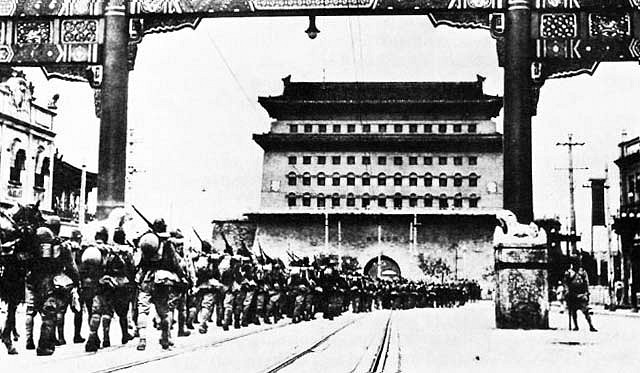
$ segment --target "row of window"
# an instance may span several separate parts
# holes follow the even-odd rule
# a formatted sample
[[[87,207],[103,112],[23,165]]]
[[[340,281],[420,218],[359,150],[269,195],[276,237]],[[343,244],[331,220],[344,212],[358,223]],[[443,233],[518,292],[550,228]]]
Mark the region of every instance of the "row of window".
[[[640,173],[634,176],[633,174],[627,176],[627,194],[626,199],[629,204],[632,204],[636,202],[636,198],[640,199]]]
[[[477,125],[473,123],[469,124],[402,124],[379,124],[375,125],[367,124],[360,124],[360,133],[370,133],[373,131],[379,133],[387,133],[391,131],[394,133],[432,133],[436,131],[439,133],[446,133],[450,132],[457,133],[462,133],[464,131],[468,133],[477,133]],[[335,124],[331,125],[323,124],[289,124],[289,133],[315,133],[327,133],[330,129],[332,133],[341,133],[344,131],[347,133],[356,133],[357,128],[357,124]]]
[[[407,176],[397,173],[393,176],[382,173],[372,177],[367,173],[357,176],[352,173],[346,175],[342,175],[335,173],[329,177],[322,173],[315,175],[307,173],[299,175],[292,172],[287,175],[287,181],[289,186],[296,186],[300,178],[303,186],[311,186],[311,179],[315,177],[317,186],[325,186],[327,182],[326,178],[331,178],[331,186],[340,186],[343,178],[344,178],[347,186],[355,186],[357,178],[361,179],[361,185],[366,186],[371,185],[371,179],[374,178],[379,186],[386,186],[388,179],[393,179],[393,186],[402,186],[404,179],[408,180],[408,186],[418,186],[418,180],[423,178],[423,183],[425,187],[429,187],[433,186],[433,179],[436,178],[440,187],[448,187],[449,179],[453,179],[453,187],[462,187],[464,178],[468,180],[468,186],[477,188],[479,176],[474,173],[464,176],[458,173],[452,176],[442,173],[438,176],[434,176],[429,173],[422,175],[418,175],[414,173]]]
[[[9,175],[9,182],[14,185],[18,186],[22,184],[22,173],[25,169],[26,153],[25,149],[19,149],[13,155]],[[50,175],[50,161],[49,157],[41,157],[41,151],[40,148],[36,158],[36,170],[34,173],[34,187],[39,188],[43,188],[44,186],[45,176]]]
[[[474,194],[464,197],[459,193],[453,196],[447,196],[445,193],[435,197],[429,194],[420,197],[415,194],[408,195],[402,195],[398,193],[392,196],[387,196],[383,194],[376,196],[372,196],[365,194],[358,196],[350,193],[345,196],[337,193],[327,196],[320,194],[313,196],[308,193],[297,195],[294,193],[290,193],[286,196],[288,207],[297,207],[299,202],[303,207],[311,207],[312,199],[315,199],[316,207],[321,208],[326,208],[329,202],[332,208],[341,207],[343,199],[346,207],[356,207],[358,199],[359,205],[363,208],[369,208],[374,200],[378,207],[387,208],[387,200],[391,201],[393,208],[398,209],[405,207],[434,207],[434,201],[437,201],[438,208],[449,208],[451,203],[454,208],[463,208],[463,200],[467,200],[467,206],[471,208],[477,208],[479,197]]]
[[[383,156],[377,156],[377,165],[387,165],[388,158],[391,158],[390,161],[394,165],[398,166],[404,164],[405,160],[403,156],[395,156],[391,157]],[[316,163],[320,165],[325,165],[329,159],[333,165],[341,165],[343,156],[316,156]],[[408,156],[406,162],[410,165],[418,165],[420,156]],[[430,156],[422,157],[422,165],[434,165],[434,157]],[[435,157],[438,165],[447,165],[449,161],[447,156]],[[477,165],[478,159],[476,155],[467,157],[467,164],[472,166]],[[463,156],[456,156],[451,157],[454,165],[463,165]],[[371,156],[361,156],[361,164],[366,165],[370,165],[372,161]],[[307,165],[312,163],[312,156],[301,156],[301,163]],[[356,156],[345,156],[347,165],[354,165],[356,162]],[[288,165],[294,165],[298,163],[298,156],[288,156]]]

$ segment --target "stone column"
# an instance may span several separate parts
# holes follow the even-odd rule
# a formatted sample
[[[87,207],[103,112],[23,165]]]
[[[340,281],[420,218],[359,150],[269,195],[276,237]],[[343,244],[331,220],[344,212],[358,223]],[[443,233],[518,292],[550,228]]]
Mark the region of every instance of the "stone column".
[[[105,34],[103,76],[101,94],[101,114],[99,148],[98,183],[98,195],[97,218],[102,219],[106,218],[113,208],[124,206],[126,166],[127,118],[128,76],[127,48],[128,42],[128,21],[126,15],[126,9],[124,0],[108,0],[105,9]]]
[[[531,62],[531,0],[508,0],[505,24],[505,48],[506,54],[504,72],[504,208],[513,212],[521,223],[530,223],[533,219],[532,184],[531,132],[532,101]]]

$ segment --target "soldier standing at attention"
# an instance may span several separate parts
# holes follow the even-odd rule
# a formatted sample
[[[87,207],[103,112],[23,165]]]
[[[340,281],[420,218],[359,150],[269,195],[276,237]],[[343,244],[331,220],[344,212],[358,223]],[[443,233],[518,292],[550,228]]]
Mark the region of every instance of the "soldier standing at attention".
[[[594,332],[598,331],[593,327],[589,311],[589,282],[587,273],[582,266],[574,262],[572,262],[569,269],[565,272],[564,277],[565,288],[567,292],[566,297],[566,302],[569,314],[574,324],[573,330],[579,330],[577,320],[577,311],[580,310],[584,315],[589,325],[590,331]]]

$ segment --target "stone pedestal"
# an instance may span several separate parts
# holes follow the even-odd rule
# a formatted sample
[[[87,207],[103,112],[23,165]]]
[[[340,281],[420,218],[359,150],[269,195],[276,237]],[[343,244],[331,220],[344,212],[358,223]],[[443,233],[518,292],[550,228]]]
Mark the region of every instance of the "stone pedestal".
[[[496,327],[502,329],[545,329],[549,328],[548,272],[547,274],[548,254],[546,245],[519,244],[506,246],[499,244],[495,246],[496,293],[495,300]]]

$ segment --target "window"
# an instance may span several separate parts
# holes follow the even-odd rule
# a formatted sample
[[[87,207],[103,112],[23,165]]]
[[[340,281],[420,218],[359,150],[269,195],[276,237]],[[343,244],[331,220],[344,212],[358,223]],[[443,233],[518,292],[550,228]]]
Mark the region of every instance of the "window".
[[[326,201],[324,196],[321,192],[316,198],[317,207],[320,208],[324,208],[326,205]]]
[[[296,205],[296,198],[295,194],[291,193],[287,195],[288,206],[291,207],[295,207]]]
[[[369,186],[370,184],[370,178],[369,174],[365,173],[366,174],[363,174],[361,179],[362,181],[362,185],[365,186]]]
[[[417,179],[418,181],[417,175],[412,173],[409,177],[409,186],[417,186]]]
[[[448,200],[446,195],[442,194],[439,198],[439,207],[440,209],[444,209],[448,208]]]
[[[394,127],[394,132],[397,133],[402,133],[403,126],[400,124],[395,124]]]
[[[355,207],[355,196],[351,193],[350,192],[347,196],[346,203],[347,207]]]
[[[378,197],[377,201],[378,203],[378,207],[385,208],[386,208],[386,197],[384,194],[380,194]]]
[[[291,165],[295,165],[297,162],[297,157],[293,156],[289,156],[288,159],[288,164]]]
[[[361,198],[361,202],[362,208],[369,208],[370,204],[370,198],[368,194],[364,194]]]
[[[327,164],[326,163],[326,156],[318,156],[317,163],[321,165]]]
[[[469,160],[469,165],[477,165],[477,158],[476,156],[473,156],[469,157],[468,162]]]
[[[432,125],[428,124],[425,124],[424,127],[424,132],[427,133],[432,133]]]
[[[294,124],[290,124],[292,125],[289,125],[289,132],[292,133],[297,133],[298,131],[298,125]]]
[[[339,125],[333,125],[333,133],[340,133],[341,131],[341,126]]]
[[[478,206],[478,199],[479,199],[475,194],[471,194],[469,197],[469,207],[472,208],[477,208]]]
[[[301,163],[306,164],[311,164],[311,156],[303,156],[303,162]]]
[[[347,164],[351,165],[355,164],[355,156],[347,156]]]
[[[10,167],[10,178],[9,180],[13,183],[17,184],[21,184],[21,173],[25,168],[26,153],[24,149],[19,149],[15,154],[15,158],[12,167]]]
[[[441,165],[447,165],[447,157],[438,157],[438,164]]]
[[[369,165],[371,164],[371,160],[370,156],[363,156],[362,159],[362,164],[365,165]]]
[[[38,157],[36,166],[36,170],[34,183],[34,187],[43,188],[44,188],[44,177],[50,174],[50,159],[49,157],[45,157],[39,167],[40,172],[38,174],[38,165],[39,157]]]
[[[325,133],[327,132],[327,128],[326,124],[322,124],[318,125],[318,132],[321,133]]]
[[[469,124],[468,127],[468,132],[471,133],[476,133],[477,131],[477,125],[475,124]]]
[[[320,186],[324,186],[325,184],[325,174],[323,173],[319,173],[317,177],[317,185]]]
[[[386,157],[382,156],[379,156],[378,159],[378,165],[386,165],[386,161],[387,161]]]
[[[371,125],[369,124],[363,124],[362,127],[362,131],[363,133],[367,133],[371,132]]]
[[[469,175],[469,186],[472,187],[477,187],[477,182],[478,176],[475,174],[473,173]]]
[[[310,186],[311,184],[311,175],[309,173],[305,173],[302,178],[302,185],[306,186]]]
[[[442,187],[446,187],[447,185],[447,177],[444,173],[439,176],[439,186]]]
[[[312,125],[310,124],[305,124],[304,127],[304,132],[307,133],[311,133],[312,131]]]
[[[453,127],[453,132],[456,133],[460,133],[462,132],[462,128],[461,124],[454,124]]]
[[[635,193],[634,195],[635,186],[634,175],[629,175],[628,178],[627,195],[628,203],[633,203],[635,199]]]
[[[417,131],[417,124],[410,124],[409,127],[409,132],[412,133],[416,133]]]
[[[427,187],[431,187],[432,185],[432,175],[428,173],[424,175],[424,186]]]
[[[340,207],[340,198],[339,194],[335,193],[337,194],[333,194],[331,198],[332,203],[332,207]]]
[[[410,156],[409,159],[409,165],[417,165],[417,157],[413,156]]]
[[[417,196],[415,194],[411,194],[409,197],[409,207],[417,207]]]
[[[455,157],[453,158],[454,162],[454,165],[462,165],[462,157]]]
[[[379,186],[383,186],[386,185],[386,175],[384,173],[380,173],[378,176],[378,184]]]
[[[398,173],[397,172],[394,176],[394,185],[397,186],[401,186],[402,184],[402,175]]]
[[[311,205],[311,198],[309,194],[307,193],[308,194],[304,194],[302,198],[302,205],[305,207],[310,207]]]
[[[332,156],[332,164],[335,165],[339,165],[341,162],[341,157],[339,156]]]
[[[378,125],[378,132],[382,133],[386,133],[387,129],[387,126],[385,124],[382,124]]]
[[[401,209],[402,207],[402,195],[398,193],[396,193],[393,198],[393,203],[394,209]]]
[[[287,177],[288,181],[288,185],[291,186],[295,186],[297,183],[297,178],[295,174],[296,173],[289,173]]]
[[[424,157],[423,160],[424,165],[432,165],[433,163],[433,158],[431,157]]]
[[[351,124],[347,125],[347,132],[350,133],[354,133],[356,129],[356,126],[354,124]]]
[[[393,158],[394,165],[401,165],[403,164],[403,160],[402,157],[397,156]]]
[[[350,174],[348,175],[347,176],[347,185],[350,186],[355,186],[355,175],[351,174]]]
[[[426,194],[424,198],[424,207],[432,207],[433,205],[433,198],[430,194]]]
[[[445,124],[442,124],[438,125],[438,132],[441,133],[446,133],[447,127],[447,125]]]
[[[462,208],[462,195],[459,193],[454,196],[454,207],[457,208]]]
[[[462,175],[460,174],[455,174],[454,179],[454,187],[461,187],[462,185]]]
[[[332,185],[335,186],[339,186],[340,184],[340,176],[338,174],[334,174],[332,177]]]

